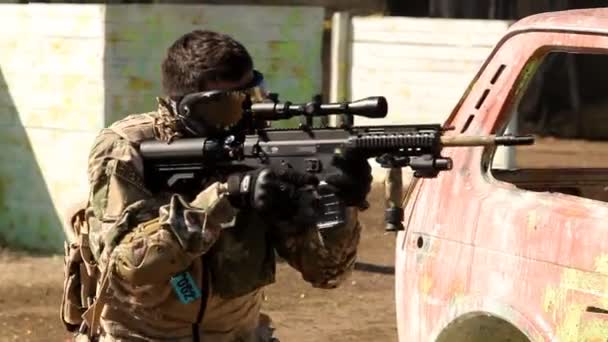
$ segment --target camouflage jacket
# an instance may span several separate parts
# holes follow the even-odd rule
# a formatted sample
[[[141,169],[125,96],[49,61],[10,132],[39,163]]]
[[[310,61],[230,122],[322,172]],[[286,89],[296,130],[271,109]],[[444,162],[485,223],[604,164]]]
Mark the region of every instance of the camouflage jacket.
[[[274,281],[275,265],[275,252],[301,273],[304,279],[316,287],[335,288],[353,269],[360,232],[356,208],[348,208],[347,222],[343,226],[321,233],[315,226],[305,227],[296,231],[274,226],[252,211],[240,211],[232,207],[225,196],[218,193],[218,182],[210,181],[202,192],[192,198],[183,194],[153,193],[145,186],[143,179],[143,161],[138,152],[139,142],[150,139],[168,140],[181,137],[169,108],[160,98],[158,112],[131,115],[101,131],[95,141],[90,154],[88,169],[90,192],[86,213],[91,249],[101,272],[108,279],[110,295],[102,307],[101,324],[106,334],[117,337],[140,336],[150,339],[175,339],[190,336],[200,314],[201,298],[208,298],[199,334],[205,338],[212,337],[213,341],[256,340],[252,335],[257,323],[261,302],[261,289]],[[188,303],[180,300],[171,285],[171,278],[185,271],[189,273],[199,289],[208,289],[207,295]],[[208,268],[207,279],[203,279],[203,264]]]

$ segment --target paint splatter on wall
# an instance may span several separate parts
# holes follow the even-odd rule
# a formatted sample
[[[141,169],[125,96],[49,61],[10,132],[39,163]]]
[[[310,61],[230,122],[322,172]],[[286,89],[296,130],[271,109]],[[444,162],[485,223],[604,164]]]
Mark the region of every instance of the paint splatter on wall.
[[[106,123],[122,117],[127,113],[144,109],[153,109],[154,99],[160,92],[160,64],[168,46],[182,34],[195,29],[209,29],[227,33],[243,43],[253,56],[255,67],[264,73],[270,90],[280,92],[281,98],[297,101],[306,101],[321,90],[321,41],[323,26],[323,12],[322,8],[286,7],[203,6],[152,6],[135,5],[131,6],[109,6],[106,11],[106,47],[104,75],[106,87]]]
[[[86,164],[91,143],[99,129],[131,113],[143,112],[155,109],[154,97],[160,95],[160,63],[167,47],[182,34],[194,29],[209,29],[225,32],[243,42],[253,56],[256,68],[264,72],[271,91],[280,93],[282,99],[305,101],[321,90],[321,44],[324,12],[322,8],[306,7],[179,5],[137,5],[1,4],[0,10],[0,142],[0,244],[49,251],[60,251],[63,242],[62,215],[73,203],[85,197],[88,191]]]

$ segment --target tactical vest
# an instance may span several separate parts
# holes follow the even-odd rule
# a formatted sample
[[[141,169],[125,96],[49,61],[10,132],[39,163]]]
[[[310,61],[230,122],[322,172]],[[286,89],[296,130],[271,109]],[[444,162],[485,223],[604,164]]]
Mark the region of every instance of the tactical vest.
[[[255,212],[241,212],[237,215],[235,226],[223,230],[218,240],[211,249],[204,257],[204,262],[209,268],[211,283],[214,293],[226,299],[237,297],[274,282],[275,278],[275,266],[274,250],[268,234],[269,225]],[[155,112],[145,114],[131,115],[111,126],[109,129],[136,147],[144,140],[154,139],[153,123]],[[188,200],[192,200],[202,189],[198,189],[195,193],[183,195]]]
[[[224,229],[215,244],[202,258],[202,262],[194,263],[202,267],[207,267],[212,294],[225,299],[229,299],[241,296],[274,282],[275,278],[275,265],[274,250],[268,234],[269,227],[256,212],[240,212],[233,227]],[[70,223],[76,237],[75,242],[66,245],[64,292],[61,309],[61,319],[69,331],[77,331],[82,325],[82,315],[94,300],[99,279],[99,273],[89,247],[88,234],[84,220],[84,208],[70,218]],[[132,115],[112,125],[109,129],[136,147],[144,140],[154,139],[153,123],[156,113],[152,113]]]

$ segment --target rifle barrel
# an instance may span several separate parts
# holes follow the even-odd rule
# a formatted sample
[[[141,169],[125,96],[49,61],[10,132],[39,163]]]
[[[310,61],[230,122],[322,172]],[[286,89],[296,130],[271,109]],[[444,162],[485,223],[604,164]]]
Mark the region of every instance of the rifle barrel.
[[[500,145],[504,146],[523,145],[530,145],[534,143],[534,136],[517,136],[505,135],[503,136],[489,135],[487,136],[441,136],[441,144],[445,147],[472,146],[489,146]]]

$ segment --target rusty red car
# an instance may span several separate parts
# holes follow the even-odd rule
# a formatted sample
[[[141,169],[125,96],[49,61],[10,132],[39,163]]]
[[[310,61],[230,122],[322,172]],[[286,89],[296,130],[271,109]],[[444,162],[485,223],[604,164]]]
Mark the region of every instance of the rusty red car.
[[[608,334],[608,9],[586,9],[538,14],[516,22],[496,45],[445,123],[456,128],[447,134],[484,135],[505,133],[532,134],[537,138],[534,146],[505,148],[477,147],[444,150],[453,161],[453,170],[432,179],[419,179],[412,184],[404,203],[404,231],[398,232],[396,244],[396,304],[399,341],[607,341]]]

